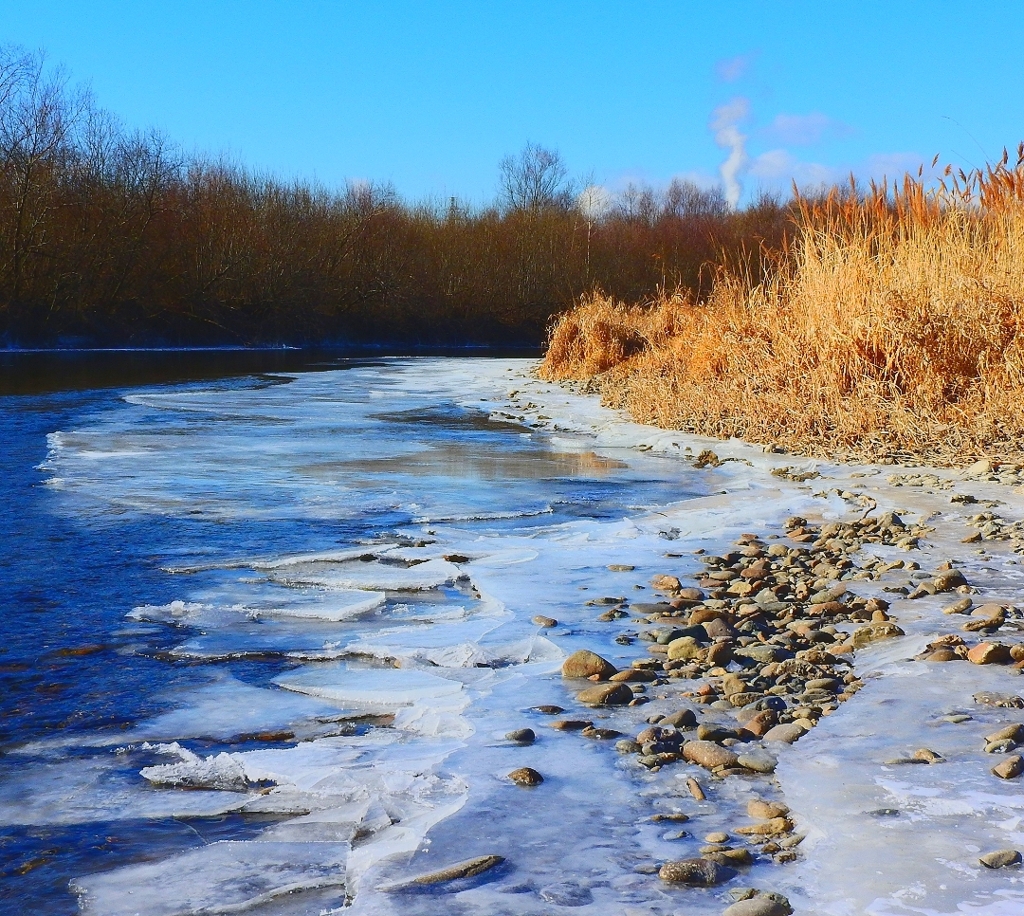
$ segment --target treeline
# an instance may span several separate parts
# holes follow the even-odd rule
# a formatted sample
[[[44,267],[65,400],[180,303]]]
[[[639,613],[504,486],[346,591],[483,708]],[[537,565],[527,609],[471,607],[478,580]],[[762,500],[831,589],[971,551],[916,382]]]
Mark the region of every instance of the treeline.
[[[572,180],[558,154],[533,145],[499,163],[499,194],[491,207],[470,207],[456,200],[410,205],[385,186],[352,184],[339,191],[308,183],[285,183],[237,165],[185,154],[160,134],[127,130],[36,54],[0,48],[0,340],[10,345],[49,345],[66,342],[112,345],[305,343],[540,344],[551,319],[596,288],[625,301],[643,300],[659,290],[685,288],[702,295],[710,290],[716,265],[728,262],[757,273],[762,249],[779,247],[790,215],[788,206],[768,197],[740,212],[729,211],[720,192],[677,181],[663,191],[634,186],[614,199]]]

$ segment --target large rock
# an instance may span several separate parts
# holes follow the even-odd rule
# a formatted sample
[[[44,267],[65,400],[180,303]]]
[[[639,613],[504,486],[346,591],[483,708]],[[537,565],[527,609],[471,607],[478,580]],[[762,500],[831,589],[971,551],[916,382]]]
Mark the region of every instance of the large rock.
[[[621,683],[604,684],[582,690],[578,696],[579,702],[592,707],[627,705],[634,699],[633,691],[625,684]]]
[[[711,741],[702,740],[686,741],[682,749],[684,759],[710,769],[721,767],[731,767],[737,764],[738,757],[734,752]]]
[[[718,885],[728,880],[736,874],[735,870],[704,858],[692,858],[679,861],[664,863],[659,872],[659,877],[666,882],[684,884],[697,887],[709,887]]]
[[[564,662],[562,668],[562,676],[568,678],[587,678],[595,676],[606,679],[617,672],[615,666],[600,656],[588,650],[579,650],[570,655]]]

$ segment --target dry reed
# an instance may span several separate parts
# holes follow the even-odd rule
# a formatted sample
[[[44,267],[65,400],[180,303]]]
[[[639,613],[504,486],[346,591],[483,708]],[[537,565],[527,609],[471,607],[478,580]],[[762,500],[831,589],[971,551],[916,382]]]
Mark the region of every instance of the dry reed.
[[[541,374],[552,379],[595,379],[608,403],[628,409],[639,420],[710,436],[734,436],[819,456],[875,460],[920,458],[955,465],[983,456],[1020,456],[1024,433],[1024,169],[1024,147],[1012,167],[1007,159],[971,174],[947,172],[936,188],[909,176],[896,187],[872,185],[868,193],[837,189],[817,199],[799,199],[794,239],[786,250],[769,255],[763,281],[757,284],[722,269],[708,300],[698,303],[686,294],[666,295],[640,306],[626,307],[596,293],[553,325]]]

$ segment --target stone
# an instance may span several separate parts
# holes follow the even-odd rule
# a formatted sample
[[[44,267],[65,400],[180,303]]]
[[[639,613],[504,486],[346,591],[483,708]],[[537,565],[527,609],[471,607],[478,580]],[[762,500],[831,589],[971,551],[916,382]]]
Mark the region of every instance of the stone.
[[[959,657],[955,651],[949,647],[943,646],[931,652],[924,657],[924,661],[937,662],[948,662],[957,660]]]
[[[735,833],[747,836],[776,836],[787,832],[791,830],[793,826],[792,822],[786,817],[780,816],[761,823],[735,828]]]
[[[1024,708],[1024,698],[1017,695],[1009,694],[1005,694],[989,691],[982,691],[973,696],[974,701],[980,705],[992,706],[999,708]]]
[[[606,679],[617,672],[615,666],[600,656],[588,650],[577,650],[564,661],[562,668],[562,676],[568,678],[588,678],[596,675],[602,679]]]
[[[721,884],[733,877],[736,873],[733,869],[703,858],[692,858],[678,861],[665,863],[659,871],[659,878],[668,883],[677,883],[697,887],[709,887]]]
[[[1012,661],[1009,647],[1000,643],[982,642],[968,650],[968,660],[975,664],[981,665],[990,664],[1006,664]]]
[[[485,855],[454,864],[443,869],[438,870],[383,888],[386,892],[397,892],[422,886],[430,886],[466,878],[475,877],[503,863],[506,859],[499,855]]]
[[[593,707],[627,705],[634,699],[633,691],[627,685],[620,683],[610,683],[584,689],[578,695],[579,701],[585,705]]]
[[[805,732],[805,728],[794,723],[786,723],[777,725],[769,729],[763,736],[763,740],[770,742],[779,742],[791,744],[798,740]]]
[[[968,584],[964,576],[959,570],[952,569],[942,573],[935,578],[932,583],[936,591],[940,593],[950,591],[954,589]]]
[[[1024,743],[1024,724],[1015,723],[1006,726],[991,734],[985,737],[986,742],[991,743],[1006,740],[1016,743]]]
[[[1024,772],[1024,757],[1018,754],[1009,757],[1004,761],[992,768],[992,773],[997,776],[1003,779],[1010,779],[1018,777]]]
[[[656,590],[666,592],[676,592],[683,586],[677,576],[667,575],[655,575],[651,580],[651,586]]]
[[[905,632],[898,626],[892,623],[874,623],[861,627],[854,631],[851,641],[855,648],[863,648],[874,642],[886,639],[904,636]]]
[[[706,852],[702,849],[702,855],[706,858],[721,865],[746,867],[754,863],[753,856],[748,848],[716,848],[712,847]]]
[[[694,637],[690,636],[684,636],[674,640],[668,644],[668,658],[671,660],[690,660],[698,657],[702,652],[700,645]]]
[[[793,909],[787,898],[777,894],[758,894],[754,896],[737,902],[726,908],[722,916],[791,916]]]
[[[592,727],[593,723],[588,720],[579,720],[572,719],[568,720],[557,720],[551,723],[551,727],[557,730],[564,731],[580,731],[589,727]]]
[[[659,724],[666,726],[673,726],[680,729],[686,729],[695,727],[697,723],[696,714],[690,709],[684,709],[668,715],[661,719]]]
[[[609,678],[610,682],[621,683],[648,683],[656,681],[658,676],[656,672],[651,670],[637,669],[627,669],[616,673]]]
[[[536,739],[536,734],[531,728],[522,728],[510,732],[505,735],[506,739],[519,744],[532,744]]]
[[[544,780],[542,775],[537,771],[530,767],[522,767],[514,770],[508,774],[508,778],[517,784],[522,786],[531,787],[541,784]]]
[[[734,694],[739,693],[743,693],[747,691],[747,685],[745,681],[736,674],[730,673],[724,676],[722,682],[722,690],[725,696],[729,697]]]
[[[532,710],[545,715],[557,715],[565,711],[563,707],[551,704],[545,704],[533,707]]]
[[[700,740],[684,742],[682,749],[684,759],[709,769],[720,767],[731,767],[736,765],[738,758],[735,753],[710,741]]]
[[[754,772],[766,774],[774,772],[777,765],[777,760],[771,755],[763,751],[754,750],[739,754],[737,758],[737,762],[740,766],[745,768]]]
[[[1004,849],[985,854],[979,858],[980,864],[990,869],[994,869],[1021,864],[1022,860],[1022,855],[1017,849]]]
[[[769,820],[778,817],[783,817],[789,814],[789,807],[783,803],[777,802],[769,802],[758,799],[753,799],[747,803],[747,811],[750,816],[760,819]]]
[[[532,622],[536,625],[542,628],[552,628],[557,626],[558,622],[556,619],[542,615],[537,615],[532,618]]]
[[[943,614],[960,614],[968,612],[972,607],[973,603],[971,598],[967,597],[959,600],[943,610]]]

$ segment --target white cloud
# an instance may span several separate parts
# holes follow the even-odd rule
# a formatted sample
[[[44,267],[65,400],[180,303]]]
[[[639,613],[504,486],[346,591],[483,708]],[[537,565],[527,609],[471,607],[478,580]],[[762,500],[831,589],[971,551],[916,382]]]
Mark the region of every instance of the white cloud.
[[[777,115],[767,129],[767,133],[781,143],[794,145],[812,145],[827,137],[839,137],[848,136],[852,131],[851,127],[820,112],[812,112],[805,115],[797,115],[781,113]]]

